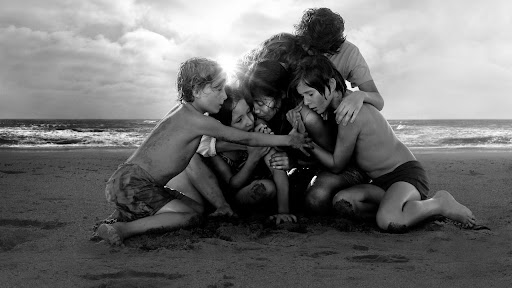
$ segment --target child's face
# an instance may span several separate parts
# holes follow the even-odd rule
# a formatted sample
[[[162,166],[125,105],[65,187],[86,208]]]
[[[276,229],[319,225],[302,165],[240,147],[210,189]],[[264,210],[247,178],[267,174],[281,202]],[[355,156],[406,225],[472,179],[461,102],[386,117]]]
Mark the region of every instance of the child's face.
[[[276,102],[276,100],[270,97],[265,96],[261,95],[259,95],[254,98],[254,112],[259,119],[262,119],[268,122],[269,121],[273,118],[279,109],[280,107],[280,103]]]
[[[298,93],[302,96],[304,100],[304,104],[310,108],[317,113],[320,114],[324,113],[329,105],[332,98],[329,89],[325,86],[325,94],[324,92],[325,97],[322,95],[315,89],[305,84],[304,81],[300,81],[296,88]]]
[[[254,126],[254,117],[250,108],[245,100],[241,99],[232,111],[232,116],[231,127],[239,129],[247,132],[253,130]]]
[[[218,113],[223,103],[227,96],[225,92],[225,88],[226,78],[224,77],[220,77],[213,82],[209,84],[204,87],[200,94],[201,94],[199,98],[202,99],[203,107],[206,112],[213,114]]]

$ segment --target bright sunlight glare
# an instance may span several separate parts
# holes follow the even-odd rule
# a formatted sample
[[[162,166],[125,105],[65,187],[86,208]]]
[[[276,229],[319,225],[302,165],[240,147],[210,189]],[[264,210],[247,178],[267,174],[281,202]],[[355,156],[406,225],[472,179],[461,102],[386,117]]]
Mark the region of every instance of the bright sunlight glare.
[[[232,83],[235,79],[236,68],[237,58],[229,55],[222,55],[218,57],[217,61],[221,66],[226,73],[227,75],[227,82],[228,84]]]

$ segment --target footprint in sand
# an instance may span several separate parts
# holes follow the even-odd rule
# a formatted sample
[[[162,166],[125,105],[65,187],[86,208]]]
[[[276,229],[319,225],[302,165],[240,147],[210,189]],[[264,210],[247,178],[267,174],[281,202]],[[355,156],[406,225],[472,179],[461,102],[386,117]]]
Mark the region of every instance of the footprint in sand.
[[[41,221],[35,220],[13,219],[6,219],[0,218],[0,226],[4,226],[25,227],[29,227],[39,228],[45,230],[50,230],[59,228],[64,226],[68,224],[67,223],[55,221]]]
[[[370,249],[366,246],[360,245],[354,245],[351,247],[355,250],[362,251],[367,251]]]
[[[37,231],[33,231],[29,229],[23,228],[0,228],[0,252],[9,251],[15,249],[25,243],[44,237],[44,233]]]
[[[375,263],[402,263],[409,262],[408,258],[404,256],[395,254],[389,255],[369,254],[367,255],[363,255],[357,256],[347,257],[348,260],[354,262]]]
[[[0,170],[0,173],[9,174],[20,174],[27,173],[26,171],[12,170]]]
[[[469,170],[469,175],[473,176],[484,175],[483,173],[480,173],[473,170]]]
[[[6,219],[0,218],[0,251],[9,251],[26,242],[29,242],[45,236],[45,233],[41,230],[48,230],[57,229],[66,225],[67,223],[52,221],[39,221],[35,220],[13,219]]]
[[[176,273],[171,274],[152,272],[148,272],[129,270],[126,270],[113,273],[91,274],[85,274],[80,276],[81,278],[94,281],[101,280],[108,280],[97,287],[166,287],[170,284],[168,280],[174,280],[185,277],[187,275]]]
[[[320,257],[332,255],[337,254],[339,253],[335,251],[320,251],[318,252],[312,253],[306,256],[308,256],[314,258],[318,258]]]

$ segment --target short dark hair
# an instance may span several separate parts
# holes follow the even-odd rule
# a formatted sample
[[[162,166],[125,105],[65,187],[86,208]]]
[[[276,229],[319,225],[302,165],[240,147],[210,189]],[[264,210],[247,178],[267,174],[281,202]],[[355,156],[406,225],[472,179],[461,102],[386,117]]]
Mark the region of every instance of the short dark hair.
[[[339,14],[332,11],[328,8],[314,8],[305,10],[299,24],[294,25],[295,29],[295,34],[301,43],[307,47],[313,54],[323,54],[332,55],[338,53],[346,37],[344,36],[345,24],[343,19]]]
[[[189,102],[193,102],[194,100],[193,92],[204,88],[208,84],[212,83],[221,76],[222,70],[221,66],[216,61],[205,58],[194,57],[187,60],[181,64],[178,72],[177,79],[178,100]]]
[[[299,62],[295,71],[293,79],[290,85],[295,90],[302,80],[307,86],[308,86],[313,88],[318,91],[321,95],[325,97],[325,87],[330,88],[329,82],[332,77],[336,82],[336,91],[340,91],[344,95],[347,89],[344,78],[329,59],[322,55],[313,55],[304,58]]]

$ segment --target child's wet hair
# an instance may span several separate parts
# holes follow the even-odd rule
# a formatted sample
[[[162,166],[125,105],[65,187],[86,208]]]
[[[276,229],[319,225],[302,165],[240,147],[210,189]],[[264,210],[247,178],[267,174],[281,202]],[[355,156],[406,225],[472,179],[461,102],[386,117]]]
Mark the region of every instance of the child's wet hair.
[[[293,74],[294,74],[293,80],[292,80],[290,85],[295,90],[302,80],[307,86],[308,86],[318,91],[321,95],[325,97],[325,90],[326,86],[330,90],[329,80],[333,78],[336,83],[335,91],[340,91],[344,95],[346,91],[347,87],[344,79],[340,73],[329,59],[322,55],[316,55],[303,58],[298,64],[296,69]]]
[[[193,92],[203,89],[206,85],[210,84],[223,77],[223,71],[220,65],[215,61],[205,58],[194,57],[187,60],[181,64],[178,73],[177,79],[178,101],[194,102],[194,97]]]
[[[328,8],[314,8],[305,10],[299,24],[294,25],[295,29],[295,34],[299,39],[299,41],[307,47],[312,52],[318,55],[322,54],[333,55],[340,51],[341,46],[345,40],[344,31],[344,20],[339,14],[332,11]]]
[[[223,103],[218,113],[210,115],[214,118],[220,121],[223,125],[227,126],[231,126],[232,118],[232,112],[238,104],[240,100],[244,99],[242,91],[238,87],[225,86],[225,90],[227,97]]]

